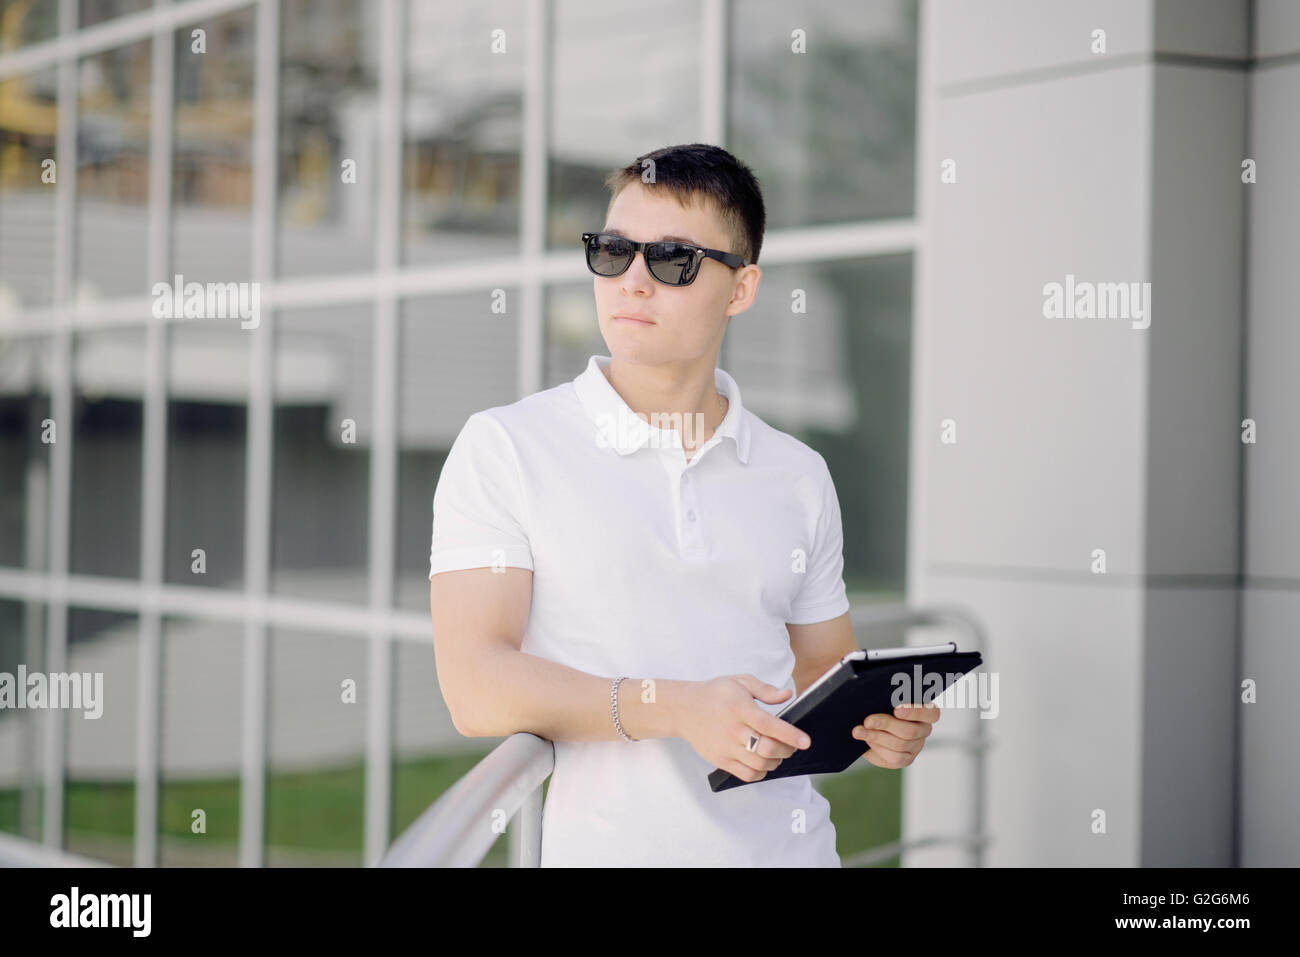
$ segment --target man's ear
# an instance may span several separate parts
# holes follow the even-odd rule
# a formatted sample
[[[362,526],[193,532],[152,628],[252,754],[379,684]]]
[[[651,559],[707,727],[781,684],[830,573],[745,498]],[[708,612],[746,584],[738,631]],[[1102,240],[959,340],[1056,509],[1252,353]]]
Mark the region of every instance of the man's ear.
[[[726,316],[733,316],[748,309],[754,302],[762,273],[760,268],[752,264],[740,269],[733,287],[733,294],[726,311]]]

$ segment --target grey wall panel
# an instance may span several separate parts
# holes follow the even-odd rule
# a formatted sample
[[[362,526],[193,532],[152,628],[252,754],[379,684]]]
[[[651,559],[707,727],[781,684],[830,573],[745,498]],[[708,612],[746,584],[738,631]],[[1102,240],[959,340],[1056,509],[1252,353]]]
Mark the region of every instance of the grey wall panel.
[[[925,314],[917,316],[921,362],[918,424],[924,430],[921,466],[927,473],[928,537],[920,546],[930,560],[996,566],[1044,568],[1088,572],[1093,549],[1105,549],[1108,573],[1133,574],[1142,565],[1147,332],[1123,318],[1049,318],[1044,315],[1045,284],[1147,281],[1151,66],[1141,66],[953,97],[937,102],[935,156],[956,161],[957,182],[936,187],[921,281],[928,287]],[[942,444],[940,424],[955,421],[957,442]]]
[[[1153,44],[1153,0],[1093,0],[1087,3],[1054,3],[1041,0],[987,0],[977,3],[929,0],[933,5],[935,77],[938,86],[1011,77],[1028,71],[1097,68],[1108,58],[1147,53]],[[1093,30],[1105,30],[1106,54],[1092,53]]]
[[[1254,52],[1257,57],[1267,57],[1291,55],[1300,53],[1300,5],[1293,0],[1255,0],[1255,21]]]
[[[1156,66],[1150,205],[1153,309],[1147,391],[1147,573],[1155,575],[1235,575],[1238,565],[1241,356],[1243,309],[1243,216],[1248,187],[1242,183],[1240,164],[1245,151],[1245,98],[1247,78],[1240,72],[1163,64]]]

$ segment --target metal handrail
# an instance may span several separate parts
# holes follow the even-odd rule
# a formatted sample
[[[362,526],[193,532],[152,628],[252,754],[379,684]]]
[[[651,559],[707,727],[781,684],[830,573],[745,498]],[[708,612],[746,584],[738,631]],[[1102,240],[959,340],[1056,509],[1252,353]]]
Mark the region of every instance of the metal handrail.
[[[510,836],[518,866],[537,866],[540,861],[541,790],[554,765],[554,747],[550,740],[527,733],[515,733],[499,745],[418,817],[391,846],[377,866],[389,867],[425,866],[442,867],[476,867],[522,808],[523,812]]]
[[[540,864],[543,783],[554,768],[554,749],[551,741],[522,731],[508,737],[420,815],[396,840],[377,866],[391,867],[478,866],[505,827],[508,831],[514,866],[535,867]],[[945,845],[965,845],[973,868],[984,866],[984,849],[992,839],[986,832],[985,755],[990,745],[982,718],[977,717],[972,736],[931,738],[925,746],[958,748],[972,754],[972,799],[970,833],[928,836],[871,847],[841,862],[844,867],[866,866],[900,856],[906,850]],[[972,644],[966,650],[979,650],[986,662],[988,657],[987,635],[975,616],[955,604],[912,609],[900,602],[868,606],[851,614],[855,632],[860,625],[866,630],[893,627],[940,626],[966,631]]]

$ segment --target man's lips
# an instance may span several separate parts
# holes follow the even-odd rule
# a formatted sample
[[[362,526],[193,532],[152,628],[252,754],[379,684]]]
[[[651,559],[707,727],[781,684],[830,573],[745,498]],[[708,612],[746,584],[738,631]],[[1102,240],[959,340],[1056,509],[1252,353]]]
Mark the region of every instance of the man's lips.
[[[653,320],[647,318],[639,315],[617,314],[612,317],[615,319],[627,321],[642,324],[654,324]]]

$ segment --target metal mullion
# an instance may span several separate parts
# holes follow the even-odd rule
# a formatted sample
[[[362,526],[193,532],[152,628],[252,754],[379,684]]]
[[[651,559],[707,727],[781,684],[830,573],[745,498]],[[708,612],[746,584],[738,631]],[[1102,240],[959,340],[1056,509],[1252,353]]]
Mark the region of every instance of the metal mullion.
[[[539,244],[522,256],[467,261],[449,266],[409,266],[393,272],[374,271],[343,276],[314,276],[261,284],[261,305],[264,312],[371,301],[390,291],[397,300],[495,289],[503,283],[516,283],[522,288],[583,280],[590,273],[568,252],[544,252]],[[919,244],[919,223],[913,219],[893,219],[774,230],[764,236],[763,267],[914,252]],[[141,312],[150,308],[149,297],[117,298],[84,305],[53,306],[49,308],[16,311],[5,333],[15,335],[43,333],[67,324],[80,328],[107,328],[138,323]],[[528,214],[525,198],[525,215],[541,221],[541,214]],[[186,319],[169,317],[163,321],[181,323]],[[520,388],[527,386],[521,369]],[[525,191],[545,188],[526,185]]]
[[[552,20],[553,0],[527,4],[524,26],[524,71],[522,97],[521,186],[521,240],[524,268],[519,307],[517,393],[520,398],[541,390],[544,373],[544,291],[540,268],[546,256],[546,204],[547,132],[550,53],[550,27]]]
[[[239,864],[246,867],[262,866],[265,859],[265,797],[267,772],[268,642],[265,606],[269,581],[269,555],[272,514],[271,493],[274,311],[251,330],[246,478],[244,622]],[[279,0],[258,0],[255,13],[254,131],[252,144],[253,204],[250,268],[253,282],[259,283],[273,275],[274,251],[279,32]]]
[[[700,115],[701,142],[725,147],[726,125],[726,46],[727,0],[703,0],[700,6],[699,56],[701,65],[700,88]]]
[[[66,32],[53,39],[25,47],[19,51],[0,56],[0,79],[41,69],[65,60],[75,60],[147,38],[161,31],[169,32],[187,21],[214,17],[253,5],[257,0],[189,0],[183,3],[170,3],[163,1],[158,6],[133,14],[129,14],[83,30],[75,30],[75,7],[70,25],[63,27]]]
[[[51,355],[51,416],[55,424],[55,441],[51,449],[49,576],[50,586],[47,619],[46,672],[51,673],[66,671],[68,610],[66,588],[70,554],[71,462],[74,431],[72,385],[73,342],[71,330],[59,326],[53,333]],[[75,60],[63,59],[57,65],[56,191],[55,196],[53,301],[57,307],[70,302],[72,285],[74,217],[77,163],[76,140],[78,110]],[[60,708],[46,711],[44,750],[43,843],[52,848],[63,847],[66,744],[66,712]],[[76,0],[60,0],[60,31],[65,34],[75,28]]]
[[[158,863],[158,817],[160,769],[162,622],[157,600],[142,600],[139,623],[134,861],[136,867],[153,867]],[[162,584],[166,493],[166,370],[169,327],[150,311],[147,315],[144,412],[143,473],[141,520],[141,579],[143,596],[156,596],[155,588]],[[174,61],[172,33],[159,26],[152,38],[151,101],[147,276],[151,280],[166,275],[168,266],[172,135],[172,100]]]
[[[546,220],[549,102],[552,31],[554,0],[540,0],[527,6],[524,24],[524,70],[522,97],[521,177],[521,234],[522,268],[517,349],[517,395],[521,398],[541,390],[544,379],[544,351],[545,269],[549,258],[546,249],[547,224]],[[529,797],[507,829],[512,861],[530,863],[530,848],[540,843],[541,789]]]
[[[130,580],[101,579],[95,576],[67,576],[62,593],[65,599],[87,609],[129,611],[142,606],[155,605],[163,616],[187,616],[234,623],[242,622],[247,616],[265,622],[270,626],[318,631],[330,635],[355,635],[367,631],[376,615],[368,606],[340,605],[307,599],[272,598],[250,607],[244,592],[173,584],[154,589],[152,595],[140,583]],[[0,597],[45,604],[55,591],[51,575],[0,568]],[[428,613],[388,609],[379,617],[384,630],[400,639],[428,642]]]
[[[385,618],[392,604],[395,563],[398,384],[398,304],[392,283],[381,283],[376,290],[372,335],[372,432],[370,457],[369,534],[369,616],[368,640],[369,697],[365,746],[363,862],[368,866],[378,863],[389,843],[391,797],[394,695],[391,638]],[[402,169],[402,86],[405,62],[403,14],[401,0],[384,0],[380,10],[379,142],[377,152],[377,270],[380,277],[392,274],[398,268]]]
[[[700,99],[700,142],[726,147],[726,88],[727,0],[704,0],[700,7],[700,50],[701,75],[699,79]],[[717,364],[723,367],[729,364],[731,338],[723,338]]]

